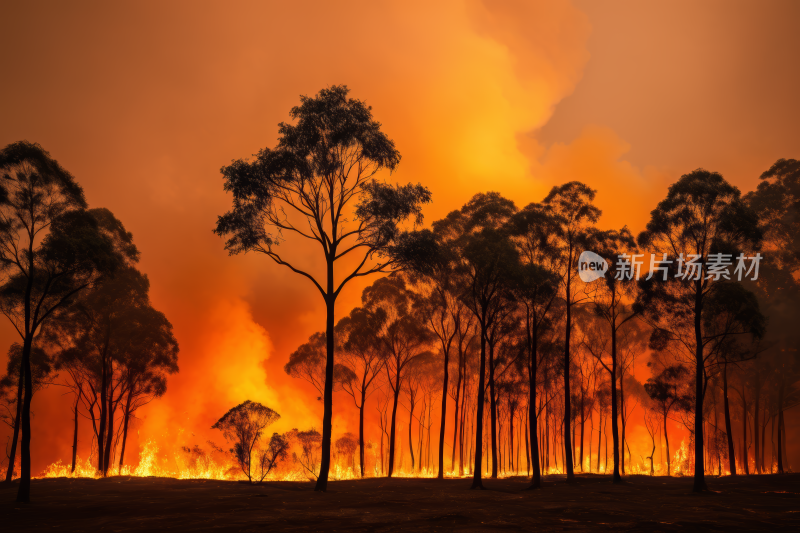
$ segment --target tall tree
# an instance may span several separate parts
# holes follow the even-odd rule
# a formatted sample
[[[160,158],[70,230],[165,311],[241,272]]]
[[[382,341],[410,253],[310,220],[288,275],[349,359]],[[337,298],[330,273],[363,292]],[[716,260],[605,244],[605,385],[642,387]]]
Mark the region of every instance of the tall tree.
[[[651,219],[638,238],[638,245],[652,252],[665,261],[668,275],[663,278],[655,276],[648,280],[641,280],[642,290],[641,303],[645,318],[653,325],[655,338],[668,338],[679,345],[689,357],[693,365],[695,384],[694,437],[694,491],[706,491],[703,428],[703,403],[710,346],[714,339],[705,334],[703,324],[703,310],[708,298],[725,278],[719,269],[709,270],[709,262],[714,259],[734,258],[745,252],[753,253],[760,244],[762,236],[756,213],[745,204],[738,189],[727,182],[720,174],[699,169],[683,176],[669,188],[667,195],[651,213]]]
[[[378,334],[386,318],[386,314],[381,312],[373,313],[361,307],[356,307],[336,325],[336,331],[342,349],[339,358],[349,371],[342,383],[342,388],[352,397],[359,412],[359,433],[358,440],[360,476],[364,478],[365,470],[364,421],[364,411],[366,399],[373,391],[373,383],[379,376],[386,362]]]
[[[407,378],[409,367],[418,359],[428,353],[428,348],[433,339],[430,333],[419,318],[413,307],[414,295],[408,288],[402,275],[395,274],[378,280],[362,292],[362,306],[374,313],[380,313],[386,316],[378,333],[380,348],[384,352],[385,362],[383,366],[386,373],[386,380],[392,392],[392,411],[390,424],[388,477],[392,476],[394,472],[398,402]]]
[[[347,97],[349,91],[346,86],[333,86],[322,90],[314,97],[301,96],[301,104],[289,111],[296,124],[280,123],[277,148],[261,150],[254,161],[239,160],[222,169],[226,191],[233,192],[233,209],[218,218],[215,234],[227,237],[226,248],[231,254],[258,252],[311,281],[321,294],[326,306],[326,367],[323,400],[322,459],[315,490],[326,491],[330,462],[332,406],[334,374],[334,320],[336,299],[349,281],[357,277],[390,270],[393,260],[381,255],[400,232],[399,224],[410,218],[417,224],[422,220],[421,205],[430,201],[430,192],[421,185],[392,186],[372,179],[382,169],[394,170],[400,162],[400,155],[392,141],[382,132],[369,107],[364,102]],[[288,236],[313,242],[321,247],[326,273],[319,280],[312,270],[279,253],[279,244]],[[343,276],[336,276],[336,266],[350,268]]]
[[[636,280],[632,269],[631,258],[636,250],[636,243],[626,227],[619,231],[598,232],[593,236],[599,252],[611,265],[605,277],[586,290],[590,295],[591,308],[594,314],[608,325],[610,348],[604,351],[608,358],[592,344],[585,345],[589,351],[608,373],[611,399],[611,418],[614,468],[612,476],[612,483],[620,483],[620,449],[621,449],[618,408],[621,403],[617,397],[619,391],[617,379],[621,377],[619,354],[619,339],[621,331],[627,324],[630,328],[631,321],[640,313],[632,307],[636,296]]]
[[[561,292],[565,307],[565,333],[563,370],[564,392],[564,436],[563,443],[565,455],[565,466],[568,482],[574,481],[573,458],[573,448],[569,433],[571,411],[570,356],[572,321],[572,313],[575,306],[585,302],[589,298],[575,280],[580,254],[589,249],[594,225],[599,219],[602,211],[592,204],[597,192],[581,182],[573,181],[553,188],[542,203],[558,218],[560,224],[559,239],[557,244],[559,261],[558,273],[560,277]]]
[[[439,341],[439,350],[443,360],[443,374],[438,456],[438,479],[444,479],[444,445],[446,424],[447,398],[451,349],[460,329],[463,318],[463,307],[458,298],[458,287],[452,275],[456,257],[456,249],[453,242],[456,236],[448,225],[438,225],[435,231],[425,229],[404,234],[399,238],[393,254],[404,269],[420,282],[418,284],[425,295],[416,299],[415,305],[428,327]]]
[[[30,356],[36,332],[59,311],[67,307],[79,293],[114,271],[127,260],[135,260],[138,254],[130,235],[108,210],[88,212],[83,191],[71,174],[64,169],[38,144],[21,141],[7,146],[0,151],[0,242],[0,271],[4,275],[0,291],[0,310],[11,322],[22,341],[21,378],[25,383],[20,416],[21,432],[21,478],[17,500],[26,503],[30,501],[30,439],[30,409],[33,390]]]

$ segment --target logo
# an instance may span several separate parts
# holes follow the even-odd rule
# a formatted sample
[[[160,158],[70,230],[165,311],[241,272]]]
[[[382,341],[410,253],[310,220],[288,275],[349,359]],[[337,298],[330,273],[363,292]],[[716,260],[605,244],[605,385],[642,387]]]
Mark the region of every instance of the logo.
[[[606,260],[594,252],[588,251],[583,251],[580,256],[578,262],[579,275],[582,281],[588,283],[604,277],[608,269],[608,264]]]

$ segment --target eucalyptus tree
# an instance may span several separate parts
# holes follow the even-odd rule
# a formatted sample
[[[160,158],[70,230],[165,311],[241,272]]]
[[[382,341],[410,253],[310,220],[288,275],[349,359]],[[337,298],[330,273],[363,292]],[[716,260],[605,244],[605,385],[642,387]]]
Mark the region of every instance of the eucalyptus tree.
[[[586,302],[589,298],[575,280],[580,254],[584,251],[590,249],[594,225],[602,214],[601,210],[592,204],[597,192],[581,182],[573,181],[553,188],[543,201],[544,207],[556,216],[560,227],[557,237],[558,263],[557,272],[560,278],[560,290],[565,308],[565,325],[563,370],[564,392],[564,427],[569,429],[571,412],[570,356],[572,321],[572,313],[575,306]],[[569,431],[565,430],[563,442],[565,455],[565,468],[568,482],[574,481],[573,458],[573,449]]]
[[[780,159],[760,176],[761,181],[756,190],[747,194],[744,198],[748,205],[758,214],[765,232],[764,239],[765,247],[780,267],[794,273],[800,270],[800,161],[792,159]]]
[[[400,396],[407,379],[407,375],[411,365],[418,359],[425,356],[432,341],[432,336],[415,312],[413,305],[414,295],[408,287],[402,275],[396,274],[377,280],[362,292],[362,306],[373,313],[383,313],[385,317],[377,334],[381,349],[385,357],[384,368],[387,382],[392,392],[392,412],[390,424],[388,477],[391,477],[394,471],[397,418],[397,409]]]
[[[364,102],[348,97],[349,89],[345,86],[332,86],[322,90],[314,97],[301,96],[301,104],[290,111],[294,124],[280,123],[278,146],[261,150],[254,161],[238,160],[222,169],[226,191],[233,193],[233,209],[220,217],[214,230],[217,235],[227,237],[226,248],[231,254],[254,252],[264,254],[276,263],[309,280],[322,296],[326,307],[326,358],[323,400],[322,459],[315,490],[326,491],[330,465],[332,404],[334,377],[334,321],[336,300],[347,283],[355,278],[391,270],[394,260],[384,253],[400,232],[400,224],[410,219],[416,224],[422,221],[421,205],[430,201],[430,191],[421,185],[389,185],[373,179],[382,170],[394,171],[399,163],[400,154]],[[323,276],[314,275],[313,265],[305,266],[280,251],[280,244],[290,237],[295,241],[306,241],[320,247],[326,270]],[[336,267],[349,269],[338,276]]]
[[[477,407],[475,443],[475,462],[472,489],[482,489],[483,433],[484,406],[485,402],[487,362],[487,345],[489,338],[489,332],[494,325],[510,293],[509,289],[512,276],[518,267],[519,257],[517,249],[506,234],[494,229],[487,228],[469,236],[463,250],[462,274],[466,279],[466,289],[463,296],[465,304],[475,316],[480,330],[480,361],[478,373]],[[493,445],[493,473],[496,472],[496,447]],[[493,374],[488,385],[490,395],[494,395]],[[489,417],[494,424],[496,415]]]
[[[755,295],[736,282],[727,282],[718,284],[715,291],[708,296],[703,311],[703,326],[706,336],[711,339],[709,353],[713,355],[713,362],[722,376],[723,405],[728,445],[729,466],[731,475],[736,475],[736,468],[729,402],[728,371],[728,364],[735,365],[744,361],[752,360],[757,356],[759,349],[755,342],[764,337],[766,330],[766,317],[761,313],[758,301]],[[742,340],[743,335],[751,338]]]
[[[449,371],[451,350],[460,330],[464,318],[463,307],[458,298],[458,287],[452,271],[456,263],[457,251],[454,240],[459,236],[450,225],[440,224],[434,230],[424,229],[402,234],[393,250],[393,255],[402,264],[405,271],[419,281],[418,287],[424,294],[415,300],[415,304],[421,317],[439,342],[439,348],[443,361],[443,379],[438,454],[438,479],[444,479],[444,451],[447,407],[447,394],[450,380]],[[458,431],[454,427],[454,435]]]
[[[364,478],[365,466],[364,437],[364,410],[367,397],[374,391],[373,384],[380,375],[386,362],[378,334],[387,318],[386,312],[372,312],[360,307],[356,307],[337,323],[336,331],[341,350],[339,358],[342,366],[350,371],[341,373],[346,376],[341,382],[342,388],[352,397],[359,412],[359,432],[358,439],[360,476]]]
[[[555,328],[558,312],[557,301],[559,278],[555,270],[558,257],[557,239],[562,228],[559,218],[542,204],[532,203],[510,217],[508,226],[521,254],[522,261],[512,283],[512,292],[524,309],[526,364],[528,375],[528,405],[530,453],[533,463],[531,489],[541,488],[541,467],[540,463],[537,390],[539,367],[544,356],[539,347],[545,334]]]
[[[699,169],[683,176],[669,188],[667,195],[651,213],[651,219],[637,239],[639,246],[654,253],[661,261],[664,275],[641,280],[640,304],[644,317],[654,328],[652,341],[656,344],[669,341],[680,347],[692,366],[695,384],[694,435],[694,454],[695,466],[693,491],[707,490],[704,474],[703,401],[709,363],[713,363],[712,345],[715,339],[704,332],[703,311],[708,299],[731,272],[709,267],[709,262],[715,259],[735,258],[740,254],[754,254],[763,239],[757,215],[743,200],[739,190],[724,179],[720,174]]]
[[[137,302],[127,310],[127,334],[130,340],[127,348],[119,353],[120,378],[125,394],[122,410],[122,438],[118,466],[122,470],[130,420],[139,408],[162,396],[167,392],[167,376],[178,372],[178,361],[179,345],[173,333],[172,325],[163,313],[152,307],[148,297]]]
[[[664,368],[656,375],[648,379],[644,387],[652,402],[652,409],[657,415],[661,421],[666,445],[667,475],[671,476],[671,458],[669,444],[667,424],[672,412],[680,410],[686,411],[692,408],[693,395],[687,384],[687,378],[692,374],[684,365],[672,365]]]
[[[0,420],[12,429],[10,450],[8,454],[8,466],[6,472],[6,482],[11,482],[14,474],[20,428],[20,421],[24,388],[20,370],[22,355],[22,346],[18,343],[13,343],[9,349],[6,374],[0,377]],[[55,367],[53,359],[42,347],[34,346],[30,354],[33,390],[34,393],[52,383],[59,376],[55,372]]]
[[[99,408],[99,420],[95,420],[93,407],[90,413],[98,444],[98,471],[105,476],[111,466],[116,412],[122,410],[122,446],[119,465],[123,464],[129,421],[138,408],[165,393],[167,375],[177,372],[178,344],[172,332],[172,326],[163,314],[152,307],[149,297],[150,280],[132,266],[119,268],[113,278],[107,278],[83,294],[44,328],[44,341],[56,351],[58,367],[69,369],[72,377],[79,380],[88,375],[85,392],[82,385],[74,384],[80,392],[92,396]]]
[[[619,231],[596,232],[595,237],[598,253],[611,264],[606,276],[592,285],[589,291],[591,308],[595,316],[605,322],[608,326],[610,345],[605,352],[598,351],[595,346],[588,344],[587,349],[608,373],[611,399],[611,418],[614,468],[612,476],[612,483],[620,483],[620,453],[619,408],[617,378],[621,377],[619,356],[618,339],[621,330],[641,313],[633,304],[637,295],[637,281],[633,274],[631,258],[636,252],[636,243],[626,227]]]
[[[318,401],[323,398],[326,382],[327,336],[325,332],[316,332],[309,337],[308,341],[300,345],[295,351],[290,354],[289,360],[284,366],[284,370],[290,377],[302,379],[313,385],[319,394]],[[335,363],[333,373],[333,392],[340,391],[343,385],[356,377],[348,366],[340,363]]]
[[[2,279],[0,286],[0,310],[10,321],[21,340],[20,386],[24,388],[20,415],[21,435],[21,475],[17,501],[26,503],[30,501],[31,460],[30,455],[30,409],[33,390],[30,358],[35,336],[52,317],[71,303],[77,295],[126,262],[134,260],[139,256],[130,235],[108,210],[89,211],[82,189],[71,174],[62,167],[38,144],[20,140],[0,150],[0,268]]]

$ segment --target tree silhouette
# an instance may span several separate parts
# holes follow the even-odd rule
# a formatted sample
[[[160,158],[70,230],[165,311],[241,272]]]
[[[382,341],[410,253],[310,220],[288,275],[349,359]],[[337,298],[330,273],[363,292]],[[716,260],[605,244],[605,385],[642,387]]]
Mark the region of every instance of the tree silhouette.
[[[596,191],[579,182],[570,182],[553,188],[543,202],[558,218],[561,228],[558,234],[559,267],[557,272],[560,276],[562,296],[565,306],[565,331],[563,373],[564,387],[564,404],[565,428],[569,428],[571,411],[570,397],[571,393],[570,382],[570,351],[573,307],[585,301],[588,297],[579,295],[574,276],[580,254],[583,250],[591,249],[590,245],[593,227],[601,215],[601,210],[592,204]],[[573,450],[569,432],[564,431],[564,444],[567,481],[574,481],[573,460]]]
[[[348,369],[347,378],[342,381],[342,387],[353,399],[356,406],[359,410],[359,431],[358,440],[360,476],[364,477],[365,472],[364,439],[364,410],[366,400],[373,390],[372,385],[379,376],[385,364],[385,355],[381,350],[381,343],[378,335],[386,318],[386,314],[382,312],[374,312],[358,307],[352,310],[350,315],[340,320],[336,327],[337,337],[341,344],[340,358],[342,365]]]
[[[653,410],[657,412],[662,424],[666,446],[667,466],[667,475],[671,476],[671,461],[667,425],[670,415],[674,411],[684,411],[691,410],[693,397],[686,384],[686,378],[690,376],[690,371],[683,365],[673,365],[665,368],[656,376],[647,380],[643,387],[654,404]]]
[[[6,473],[6,483],[13,479],[20,426],[20,421],[24,388],[24,382],[21,378],[20,370],[22,355],[22,346],[18,343],[13,343],[9,349],[6,374],[0,377],[0,414],[0,420],[12,429],[11,446],[8,455],[8,467]],[[48,353],[40,347],[34,346],[31,351],[30,359],[33,389],[34,393],[52,383],[59,376],[53,372],[55,371],[52,359]]]
[[[317,399],[321,399],[325,389],[327,340],[324,332],[318,332],[311,335],[308,341],[297,348],[290,356],[289,360],[284,367],[285,372],[292,377],[303,379],[312,384],[321,396]],[[337,363],[334,365],[333,382],[334,391],[341,389],[343,383],[349,382],[354,378],[354,374],[347,366]]]
[[[73,379],[73,390],[78,394],[92,396],[89,407],[98,444],[98,471],[106,476],[111,466],[116,411],[122,410],[122,443],[119,466],[122,467],[130,419],[138,408],[165,393],[167,375],[177,372],[178,345],[172,331],[172,326],[164,315],[152,307],[149,298],[149,279],[133,267],[119,268],[114,277],[104,280],[77,298],[73,305],[63,311],[44,329],[45,342],[57,352],[57,368],[66,368]],[[99,406],[99,428],[95,423],[94,404]]]
[[[666,338],[679,345],[691,359],[694,369],[695,388],[694,445],[694,491],[707,491],[704,475],[703,413],[703,395],[707,379],[706,365],[711,355],[706,348],[714,339],[705,335],[702,320],[705,301],[724,278],[708,273],[709,254],[729,254],[734,258],[738,252],[752,252],[759,246],[762,236],[756,214],[743,202],[739,190],[727,182],[720,174],[700,169],[683,176],[669,188],[667,195],[652,212],[645,231],[638,236],[638,245],[670,261],[665,279],[655,276],[648,280],[641,279],[642,295],[640,304],[646,318],[654,327],[654,340],[657,344]]]
[[[233,445],[230,451],[242,471],[251,483],[261,483],[266,476],[278,461],[286,457],[289,443],[287,439],[277,434],[273,435],[267,448],[259,451],[257,447],[265,429],[279,419],[280,415],[271,409],[259,403],[248,400],[231,409],[216,422],[210,429],[220,429],[227,440],[232,441]],[[253,459],[256,460],[257,469],[253,471]]]
[[[30,501],[30,408],[33,391],[30,357],[35,334],[55,314],[69,305],[80,292],[96,283],[104,275],[110,274],[126,261],[134,260],[139,254],[123,226],[106,211],[89,212],[82,190],[70,173],[65,170],[38,144],[21,141],[5,147],[0,153],[0,174],[3,178],[0,188],[0,270],[4,274],[0,289],[0,310],[11,322],[22,341],[21,375],[25,384],[20,416],[21,432],[21,478],[17,500],[26,503]]]
[[[528,374],[528,410],[531,456],[533,463],[531,489],[541,488],[541,468],[540,459],[537,391],[541,361],[543,355],[540,346],[547,333],[554,330],[557,318],[556,299],[558,291],[559,278],[554,270],[558,249],[555,241],[561,228],[556,217],[543,204],[531,203],[510,218],[508,226],[520,250],[523,261],[512,282],[512,291],[524,308],[525,343],[527,355],[526,359]]]
[[[792,273],[797,272],[800,268],[800,161],[792,159],[780,159],[760,176],[761,181],[756,190],[745,195],[745,201],[758,214],[765,232],[764,239],[770,250],[770,254],[781,267]]]
[[[318,453],[321,447],[322,437],[314,427],[309,430],[301,431],[293,430],[291,434],[300,444],[302,450],[301,455],[293,454],[293,458],[295,462],[300,464],[314,479],[318,479],[319,473],[318,466],[320,462]]]
[[[340,457],[346,459],[349,466],[355,470],[354,457],[356,450],[359,449],[359,443],[352,433],[347,432],[335,441],[335,450]],[[363,467],[361,476],[363,477]]]
[[[386,373],[386,380],[389,385],[393,395],[392,412],[390,424],[388,478],[394,473],[397,415],[397,406],[409,366],[414,360],[424,355],[432,339],[430,334],[414,313],[413,305],[413,295],[406,285],[404,278],[400,275],[395,274],[378,280],[362,292],[362,305],[373,313],[382,313],[386,317],[378,334],[379,343],[385,355],[384,369]]]
[[[276,149],[263,148],[252,162],[239,160],[222,169],[226,190],[233,193],[233,210],[219,217],[214,233],[227,237],[226,248],[230,253],[259,252],[311,281],[321,294],[326,304],[326,361],[321,468],[315,490],[326,491],[330,463],[332,400],[334,373],[334,313],[336,300],[346,283],[357,277],[390,270],[393,260],[384,255],[382,261],[375,261],[376,256],[381,256],[399,233],[399,224],[410,218],[417,224],[422,220],[421,205],[430,201],[430,192],[421,185],[390,186],[371,179],[382,169],[395,170],[400,160],[400,154],[372,116],[371,109],[361,101],[347,98],[349,90],[346,86],[331,86],[312,98],[301,96],[301,104],[289,112],[296,124],[280,123],[279,128],[280,137]],[[326,266],[322,280],[279,252],[279,245],[287,235],[314,242],[321,246]],[[359,254],[354,267],[343,277],[335,276],[335,265],[341,265],[352,254]]]

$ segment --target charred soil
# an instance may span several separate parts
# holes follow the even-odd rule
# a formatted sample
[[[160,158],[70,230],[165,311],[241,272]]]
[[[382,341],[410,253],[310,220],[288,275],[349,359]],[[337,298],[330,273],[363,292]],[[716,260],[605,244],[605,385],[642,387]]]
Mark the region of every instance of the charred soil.
[[[196,531],[200,530],[245,531],[307,530],[312,531],[392,531],[601,530],[684,531],[698,529],[728,531],[769,530],[800,530],[800,474],[776,476],[707,477],[710,493],[692,494],[692,478],[629,476],[622,485],[613,485],[607,476],[578,475],[577,483],[567,485],[561,476],[545,476],[543,489],[528,491],[525,477],[484,481],[484,491],[469,490],[471,479],[397,479],[375,478],[358,481],[331,481],[325,494],[314,492],[312,482],[270,482],[256,487],[236,482],[125,477],[101,479],[44,479],[32,481],[32,504],[15,504],[17,484],[0,484],[0,522],[2,531]]]

